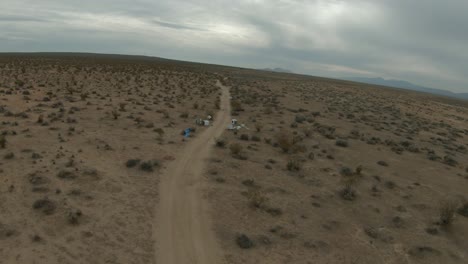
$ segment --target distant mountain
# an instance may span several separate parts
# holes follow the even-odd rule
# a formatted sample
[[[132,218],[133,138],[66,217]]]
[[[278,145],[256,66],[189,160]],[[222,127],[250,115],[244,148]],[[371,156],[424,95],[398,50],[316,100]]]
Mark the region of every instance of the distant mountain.
[[[342,79],[351,81],[371,84],[385,86],[405,89],[428,93],[445,96],[461,99],[468,99],[468,93],[456,93],[445,90],[425,87],[416,85],[406,81],[391,79],[376,78],[356,77],[346,77]]]
[[[288,73],[294,73],[291,71],[286,69],[280,68],[275,68],[273,69],[269,68],[265,68],[260,70],[275,72]]]

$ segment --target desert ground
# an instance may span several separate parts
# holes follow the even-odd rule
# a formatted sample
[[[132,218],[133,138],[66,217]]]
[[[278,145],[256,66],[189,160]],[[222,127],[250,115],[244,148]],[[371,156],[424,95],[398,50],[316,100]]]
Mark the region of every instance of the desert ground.
[[[0,54],[0,263],[231,263],[468,263],[468,102],[408,91],[316,77],[176,61],[147,57],[89,54]],[[210,126],[197,126],[193,120],[214,116]],[[238,119],[239,130],[227,130],[232,118]],[[181,134],[187,127],[192,129],[189,138]]]

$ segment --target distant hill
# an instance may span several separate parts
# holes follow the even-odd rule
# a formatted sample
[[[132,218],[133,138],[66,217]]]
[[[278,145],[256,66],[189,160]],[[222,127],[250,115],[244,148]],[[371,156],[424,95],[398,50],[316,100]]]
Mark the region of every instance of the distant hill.
[[[272,68],[265,68],[260,70],[275,72],[288,73],[294,73],[291,71],[286,69],[280,68],[276,68],[270,69]]]
[[[451,97],[461,99],[468,99],[468,93],[456,93],[445,90],[425,87],[416,85],[406,81],[391,79],[376,78],[356,77],[346,77],[341,79],[357,82],[372,84],[391,87],[399,88],[416,91],[429,93],[439,95]]]

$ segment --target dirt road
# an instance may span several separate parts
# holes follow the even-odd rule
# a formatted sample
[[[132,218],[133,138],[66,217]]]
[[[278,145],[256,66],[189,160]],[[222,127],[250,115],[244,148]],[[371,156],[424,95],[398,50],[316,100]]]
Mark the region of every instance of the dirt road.
[[[203,180],[202,174],[205,163],[215,142],[215,138],[219,137],[230,122],[230,113],[229,90],[218,81],[217,85],[222,91],[220,110],[215,117],[214,125],[208,128],[202,133],[191,139],[185,148],[168,168],[162,177],[160,185],[160,204],[157,212],[159,220],[155,230],[157,244],[156,254],[157,264],[218,264],[223,263],[221,251],[216,239],[208,209],[208,202],[202,198],[202,191],[201,184]]]

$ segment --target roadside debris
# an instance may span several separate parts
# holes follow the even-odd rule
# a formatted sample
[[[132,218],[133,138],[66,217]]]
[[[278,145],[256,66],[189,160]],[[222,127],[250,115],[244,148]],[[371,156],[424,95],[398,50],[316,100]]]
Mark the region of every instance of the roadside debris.
[[[250,129],[244,124],[238,124],[238,120],[237,119],[233,119],[232,118],[231,123],[227,128],[229,130],[233,130],[237,131],[243,128],[247,129],[248,130]]]
[[[197,118],[195,121],[195,124],[201,126],[210,126],[212,124],[213,118],[211,115],[208,115],[206,119]]]

